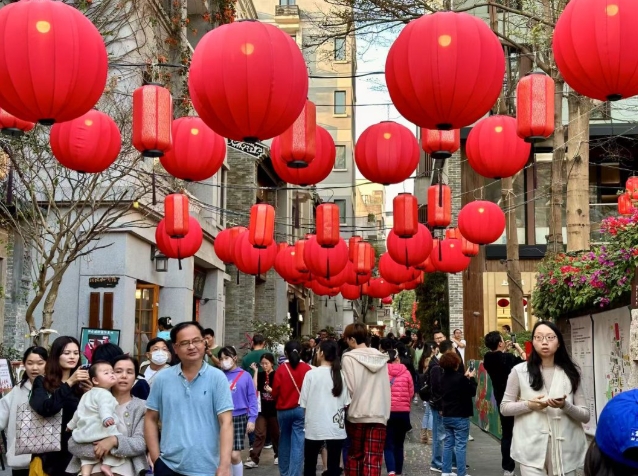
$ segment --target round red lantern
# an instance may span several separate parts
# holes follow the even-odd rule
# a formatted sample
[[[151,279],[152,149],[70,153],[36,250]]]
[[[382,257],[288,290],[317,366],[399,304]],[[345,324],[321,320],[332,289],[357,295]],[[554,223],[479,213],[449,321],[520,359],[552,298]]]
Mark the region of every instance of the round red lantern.
[[[273,242],[266,246],[258,248],[253,246],[249,240],[250,231],[246,231],[238,236],[235,243],[235,265],[242,273],[253,275],[262,275],[272,268],[275,262],[277,255],[277,245]]]
[[[362,241],[362,237],[358,235],[354,235],[349,238],[348,243],[349,255],[349,259],[350,261],[354,261],[355,257],[355,247],[357,243]]]
[[[387,239],[387,250],[392,260],[407,267],[419,265],[428,257],[432,249],[432,236],[428,229],[423,224],[418,224],[418,232],[413,237],[407,238],[400,238],[395,232],[391,230]]]
[[[166,233],[165,224],[165,219],[160,220],[157,227],[155,235],[157,248],[166,256],[169,258],[181,260],[189,257],[195,255],[200,248],[203,241],[203,233],[201,227],[198,222],[194,217],[189,217],[189,232],[182,238],[172,238]]]
[[[422,271],[426,273],[431,273],[436,272],[436,268],[432,265],[430,256],[428,256],[423,262],[418,265],[414,266],[415,269]],[[437,245],[438,247],[438,239],[434,239],[433,242],[433,250]]]
[[[470,125],[487,113],[495,103],[502,89],[505,67],[503,48],[499,40],[483,20],[467,13],[437,12],[412,21],[403,29],[389,50],[385,67],[385,73],[389,94],[398,111],[409,121],[421,127],[444,130],[457,129]]]
[[[422,149],[434,159],[447,159],[460,148],[460,129],[447,130],[445,131],[441,130],[421,128],[421,133]]]
[[[548,75],[541,73],[531,73],[520,79],[517,85],[516,100],[516,110],[517,134],[527,142],[537,142],[542,141],[549,137],[554,131],[554,113],[555,87],[553,79]]]
[[[348,250],[344,240],[340,239],[337,245],[331,248],[324,248],[319,245],[315,236],[313,236],[305,243],[303,258],[308,269],[313,275],[322,277],[327,279],[340,273],[345,268],[348,261]]]
[[[379,274],[387,281],[398,285],[415,279],[418,275],[419,271],[411,267],[407,268],[403,265],[396,262],[392,259],[389,253],[384,253],[379,260]]]
[[[0,10],[0,28],[3,40],[0,46],[0,108],[23,120],[50,125],[56,122],[67,122],[79,117],[93,108],[102,94],[106,84],[108,65],[106,48],[101,35],[88,18],[75,8],[62,2],[46,0],[25,0],[9,4]]]
[[[340,293],[340,287],[333,288],[324,286],[316,281],[311,281],[308,286],[315,294],[319,296],[323,296],[334,297]]]
[[[326,203],[318,206],[316,210],[316,238],[318,243],[323,247],[330,248],[339,243],[340,237],[340,220],[339,207],[333,203]]]
[[[289,244],[285,242],[281,242],[277,244],[278,255],[284,250],[289,247]]]
[[[435,228],[446,228],[451,222],[451,190],[449,186],[441,183],[435,185],[431,185],[428,189],[427,221],[429,226]]]
[[[373,258],[371,251],[372,246],[368,242],[358,241],[353,246],[352,252],[351,254],[353,259],[351,261],[352,269],[356,274],[365,275],[370,273],[374,265]]]
[[[456,239],[445,239],[438,242],[433,249],[430,257],[432,265],[436,268],[437,271],[448,273],[457,273],[466,269],[470,263],[470,258],[466,256],[462,253],[462,246],[460,240]]]
[[[280,135],[281,158],[286,162],[288,167],[297,168],[305,168],[312,162],[315,157],[316,117],[316,109],[315,104],[311,101],[307,100],[303,109],[300,115],[290,127]]]
[[[510,302],[509,303],[509,299],[503,298],[502,298],[497,301],[497,305],[500,307],[508,307]]]
[[[355,147],[355,159],[357,167],[363,176],[370,181],[386,185],[404,182],[415,170],[419,161],[419,145],[412,132],[404,126],[392,121],[386,121],[370,126],[360,135]]]
[[[346,283],[359,286],[364,284],[368,282],[372,277],[372,273],[371,271],[365,274],[360,274],[356,272],[354,266],[352,262],[348,262],[345,269],[346,273]]]
[[[340,286],[340,291],[344,299],[351,300],[355,300],[360,299],[361,295],[361,286],[348,284],[346,283]]]
[[[234,264],[235,258],[234,260],[235,244],[236,240],[239,235],[247,230],[247,228],[240,226],[235,226],[237,227],[228,228],[219,232],[214,241],[214,247],[215,253],[225,264]]]
[[[249,240],[250,244],[257,248],[265,248],[274,243],[274,231],[275,209],[271,205],[260,203],[261,204],[256,204],[251,207],[250,219],[248,228],[249,232]]]
[[[471,242],[479,245],[483,245],[493,243],[501,237],[505,229],[506,222],[505,215],[501,208],[495,203],[488,201],[478,200],[469,203],[464,206],[459,213],[458,218],[458,225],[461,235]]]
[[[416,198],[414,195],[407,193],[401,193],[393,199],[393,218],[394,222],[393,226],[393,230],[399,238],[408,238],[416,234],[418,230],[418,203]]]
[[[494,115],[481,120],[473,127],[468,136],[466,150],[469,164],[476,172],[485,177],[498,179],[512,176],[524,168],[529,159],[531,146],[518,136],[516,119],[508,116]]]
[[[289,34],[273,25],[256,21],[241,21],[220,26],[207,33],[198,43],[193,54],[189,74],[189,89],[194,108],[209,127],[222,136],[233,140],[251,142],[269,139],[282,134],[299,116],[306,103],[308,92],[308,75],[305,61],[299,47]]]
[[[276,271],[284,280],[291,284],[297,285],[305,282],[307,278],[307,273],[302,273],[297,270],[295,264],[295,247],[287,247],[279,251],[276,257],[274,265]]]
[[[121,137],[119,129],[113,120],[105,113],[95,110],[91,110],[82,116],[67,122],[56,123],[51,129],[50,136],[50,144],[53,154],[62,165],[70,169],[84,173],[98,173],[105,170],[116,160],[121,148]]]
[[[385,305],[391,305],[393,301],[391,296],[387,296],[387,297],[381,299],[381,303]]]
[[[133,146],[146,157],[160,157],[172,147],[172,122],[173,118],[172,97],[169,90],[158,84],[147,84],[135,90],[133,94]]]
[[[624,215],[631,215],[634,207],[631,199],[627,193],[625,193],[618,196],[618,210],[619,214]]]
[[[305,263],[304,256],[304,252],[307,241],[306,239],[300,239],[295,244],[295,267],[300,273],[309,274],[309,270]]]
[[[206,180],[213,176],[222,167],[226,154],[226,140],[221,136],[213,131],[198,117],[182,117],[172,122],[172,148],[166,151],[160,160],[165,170],[174,177],[188,181],[201,181]]]
[[[638,176],[632,176],[627,179],[625,187],[627,193],[630,199],[634,200],[638,200]]]
[[[165,213],[165,221],[166,233],[172,238],[183,238],[188,232],[189,228],[189,201],[186,195],[180,194],[170,194],[165,197],[164,203]]]
[[[635,26],[638,22],[638,4],[630,0],[581,0],[567,3],[555,26],[553,34],[553,51],[557,67],[567,84],[580,94],[602,101],[613,101],[638,95],[638,51],[634,48],[627,48],[627,39],[635,37]]]
[[[325,278],[320,276],[317,276],[314,278],[316,282],[324,286],[332,288],[339,287],[346,283],[347,273],[348,271],[346,266],[341,272],[329,278]]]
[[[381,299],[396,293],[400,292],[399,286],[393,284],[387,281],[383,278],[374,278],[369,281],[369,283],[363,285],[362,293],[374,298]]]
[[[6,135],[14,137],[20,137],[26,132],[32,130],[36,125],[32,122],[25,121],[16,117],[1,109],[0,110],[0,132]]]

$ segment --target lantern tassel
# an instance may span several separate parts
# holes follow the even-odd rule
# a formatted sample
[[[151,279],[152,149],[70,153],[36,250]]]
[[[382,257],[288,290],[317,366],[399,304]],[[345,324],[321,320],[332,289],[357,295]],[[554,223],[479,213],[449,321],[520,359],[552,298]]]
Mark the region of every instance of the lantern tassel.
[[[156,205],[157,202],[156,197],[156,178],[155,171],[153,168],[152,175],[152,204],[155,205]]]
[[[257,274],[258,276],[261,275],[261,253],[259,253],[258,258],[258,272]]]
[[[236,280],[237,285],[241,284],[240,283],[240,274],[239,269],[237,269]]]
[[[406,269],[409,269],[408,252],[407,246],[406,245],[405,252],[405,263]]]
[[[327,304],[328,304],[329,297],[327,297],[325,302],[325,306],[323,306],[327,308]]]
[[[531,151],[533,163],[533,190],[536,191],[537,187],[537,167],[535,153],[535,145],[533,141],[531,144]]]

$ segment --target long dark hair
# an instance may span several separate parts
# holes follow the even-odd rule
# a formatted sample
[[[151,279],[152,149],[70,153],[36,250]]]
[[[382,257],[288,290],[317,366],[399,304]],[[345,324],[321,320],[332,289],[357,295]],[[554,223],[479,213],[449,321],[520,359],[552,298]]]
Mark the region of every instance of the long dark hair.
[[[341,373],[341,366],[338,354],[339,349],[337,343],[333,341],[328,340],[326,341],[322,341],[319,346],[323,356],[323,360],[331,363],[331,373],[333,384],[332,393],[334,397],[340,397],[343,391],[343,381]]]
[[[46,363],[44,379],[44,386],[47,391],[51,393],[58,389],[62,384],[62,380],[63,370],[59,364],[59,360],[67,345],[72,343],[77,345],[78,351],[80,350],[80,344],[76,338],[69,336],[60,336],[54,340]],[[81,364],[80,360],[80,356],[78,353],[78,362],[76,366],[70,373],[73,374]],[[81,394],[80,386],[79,385],[74,388],[75,393]]]
[[[32,354],[35,354],[39,356],[46,362],[48,358],[48,353],[46,349],[42,347],[37,346],[30,347],[24,352],[22,362],[26,365],[27,358]],[[23,373],[19,386],[23,387],[25,383],[29,380],[26,370]]]
[[[532,340],[538,327],[542,325],[549,327],[557,337],[559,345],[554,356],[554,363],[562,369],[570,380],[572,389],[572,393],[576,393],[579,386],[581,378],[578,366],[572,360],[567,351],[562,334],[556,325],[548,321],[539,321],[534,326],[532,332]],[[542,390],[544,383],[541,370],[542,364],[541,356],[537,352],[533,345],[532,350],[527,362],[527,367],[529,375],[529,380],[530,386],[537,391]]]
[[[426,361],[432,357],[436,343],[432,341],[432,342],[429,341],[424,343],[424,348],[421,356],[418,363],[418,373],[421,374],[427,370],[426,365]]]
[[[284,347],[284,351],[292,368],[296,369],[301,360],[301,344],[297,341],[291,340],[286,343]]]
[[[585,476],[638,476],[638,469],[630,467],[626,465],[613,460],[602,452],[594,439],[590,445],[586,454],[584,466],[584,472]]]

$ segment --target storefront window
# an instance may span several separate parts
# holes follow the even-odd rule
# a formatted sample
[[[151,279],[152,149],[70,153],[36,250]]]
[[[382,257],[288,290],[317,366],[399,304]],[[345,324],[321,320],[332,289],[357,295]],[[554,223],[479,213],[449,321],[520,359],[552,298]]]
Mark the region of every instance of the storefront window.
[[[157,330],[157,307],[159,290],[159,286],[138,284],[135,293],[135,355],[138,360],[142,361],[142,357],[146,351],[146,346],[149,341],[156,336]]]

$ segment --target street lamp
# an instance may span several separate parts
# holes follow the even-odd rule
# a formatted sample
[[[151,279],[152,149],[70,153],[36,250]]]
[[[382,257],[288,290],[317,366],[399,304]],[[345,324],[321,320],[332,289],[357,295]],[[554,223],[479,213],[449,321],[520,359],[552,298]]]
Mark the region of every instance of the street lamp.
[[[168,257],[167,257],[159,251],[158,252],[157,246],[153,244],[151,247],[151,254],[150,259],[155,262],[155,268],[156,272],[168,272]]]

